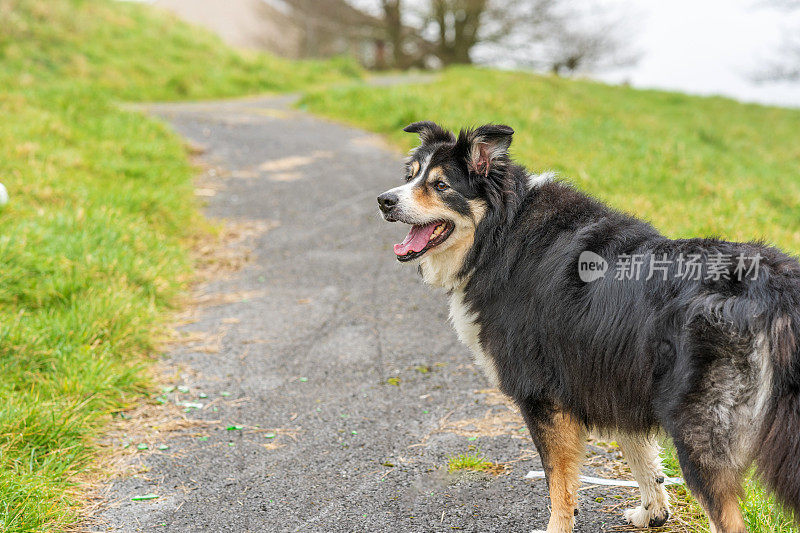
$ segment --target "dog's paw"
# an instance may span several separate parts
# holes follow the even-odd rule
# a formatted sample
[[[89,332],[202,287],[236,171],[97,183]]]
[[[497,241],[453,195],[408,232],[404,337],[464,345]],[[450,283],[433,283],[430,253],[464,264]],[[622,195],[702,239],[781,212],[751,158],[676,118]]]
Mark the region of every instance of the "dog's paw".
[[[669,512],[668,508],[646,509],[641,506],[624,511],[624,518],[631,524],[638,528],[655,527],[660,527],[666,522],[669,517]]]

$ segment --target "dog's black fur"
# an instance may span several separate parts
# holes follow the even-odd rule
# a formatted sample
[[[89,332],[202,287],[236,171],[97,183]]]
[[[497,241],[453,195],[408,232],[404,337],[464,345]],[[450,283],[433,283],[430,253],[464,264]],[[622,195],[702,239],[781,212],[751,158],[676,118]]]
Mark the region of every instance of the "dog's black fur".
[[[674,441],[687,484],[705,506],[719,531],[740,531],[737,520],[724,516],[730,476],[739,481],[744,470],[754,459],[764,480],[788,509],[800,513],[800,265],[796,259],[762,243],[733,243],[715,239],[668,240],[649,224],[607,206],[561,181],[544,179],[531,185],[528,171],[511,161],[507,152],[513,130],[505,126],[488,126],[454,135],[426,121],[406,128],[421,135],[422,144],[411,158],[444,170],[450,188],[436,197],[443,207],[464,215],[476,200],[485,205],[467,255],[452,259],[460,263],[450,291],[462,291],[464,303],[480,328],[480,346],[494,364],[499,388],[518,402],[540,448],[547,448],[540,431],[558,413],[567,414],[583,426],[613,433],[648,434],[662,427]],[[700,254],[706,278],[709,257],[718,254],[761,258],[756,278],[688,280],[675,275],[679,255]],[[612,268],[620,257],[637,254],[644,256],[643,274],[653,257],[673,260],[666,281],[659,273],[649,280],[616,280]],[[606,276],[590,283],[580,280],[577,259],[586,250],[605,258],[611,267]],[[403,222],[403,205],[395,205],[386,216]],[[765,377],[771,379],[766,401],[758,402]]]

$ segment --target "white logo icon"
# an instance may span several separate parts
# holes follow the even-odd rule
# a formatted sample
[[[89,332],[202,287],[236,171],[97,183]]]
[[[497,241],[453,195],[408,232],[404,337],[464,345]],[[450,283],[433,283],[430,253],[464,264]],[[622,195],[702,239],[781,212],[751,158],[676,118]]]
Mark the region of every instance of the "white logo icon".
[[[585,283],[589,283],[604,277],[606,272],[608,269],[608,263],[604,258],[590,251],[585,251],[580,254],[578,261],[578,271],[580,279]]]

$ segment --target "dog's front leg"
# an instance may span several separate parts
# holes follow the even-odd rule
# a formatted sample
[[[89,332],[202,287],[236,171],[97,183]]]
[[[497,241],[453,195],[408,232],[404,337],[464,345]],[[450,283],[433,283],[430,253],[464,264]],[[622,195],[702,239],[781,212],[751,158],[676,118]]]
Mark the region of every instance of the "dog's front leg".
[[[520,403],[521,410],[528,426],[539,454],[545,472],[551,503],[551,514],[546,533],[571,533],[573,529],[579,482],[579,468],[584,454],[586,433],[584,428],[568,414],[562,412],[543,402],[529,401]]]
[[[641,495],[641,505],[633,509],[629,509],[624,512],[625,519],[637,528],[656,527],[662,526],[667,520],[669,516],[668,494],[664,488],[664,477],[660,455],[661,450],[654,438],[648,435],[618,434],[617,440],[635,478],[638,483]]]

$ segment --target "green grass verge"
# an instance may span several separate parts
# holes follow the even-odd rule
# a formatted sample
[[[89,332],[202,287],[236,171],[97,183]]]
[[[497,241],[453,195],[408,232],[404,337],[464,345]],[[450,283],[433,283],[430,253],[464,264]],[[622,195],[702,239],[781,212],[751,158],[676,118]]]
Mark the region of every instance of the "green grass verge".
[[[0,95],[0,178],[10,190],[11,201],[0,214],[0,258],[0,398],[0,530],[27,531],[59,526],[74,520],[73,499],[65,489],[72,475],[86,466],[92,450],[86,444],[103,416],[118,407],[126,394],[142,388],[141,357],[149,351],[165,310],[190,268],[182,241],[196,214],[192,198],[191,175],[182,144],[163,127],[135,113],[121,112],[106,99],[91,97],[82,88],[71,91],[41,91],[34,97],[12,94]]]
[[[55,531],[77,521],[82,497],[74,480],[90,466],[94,451],[90,441],[110,414],[147,385],[143,369],[171,304],[189,277],[191,268],[186,246],[198,219],[191,180],[193,173],[180,140],[159,123],[116,106],[118,100],[205,98],[292,89],[353,78],[359,71],[348,61],[292,63],[262,55],[245,56],[227,48],[214,37],[140,4],[97,0],[0,0],[0,181],[10,190],[11,202],[0,210],[0,479],[0,531]]]
[[[353,86],[309,92],[300,104],[311,111],[383,133],[406,149],[418,143],[416,137],[402,132],[402,127],[416,120],[432,119],[452,128],[495,122],[510,124],[517,132],[512,148],[513,156],[534,171],[556,170],[583,189],[615,206],[649,220],[671,237],[717,235],[736,240],[764,239],[796,254],[800,249],[800,142],[800,110],[741,104],[725,98],[703,98],[659,91],[644,91],[587,82],[473,68],[458,68],[447,71],[433,84],[384,88]],[[798,532],[756,482],[748,481],[743,509],[752,532]],[[700,532],[706,529],[698,507],[683,489],[674,495],[684,500],[681,510]],[[677,465],[673,453],[668,452],[670,464]]]

